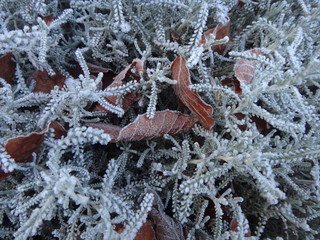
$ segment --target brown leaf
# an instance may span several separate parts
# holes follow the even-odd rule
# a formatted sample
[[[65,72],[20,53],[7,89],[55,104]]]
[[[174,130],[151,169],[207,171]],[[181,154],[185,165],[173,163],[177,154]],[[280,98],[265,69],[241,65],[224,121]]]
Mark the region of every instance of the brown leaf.
[[[14,80],[16,65],[14,61],[12,60],[13,56],[13,54],[11,53],[6,53],[5,55],[0,58],[0,78],[3,78],[6,82],[10,84],[14,84]],[[1,87],[1,83],[0,85]]]
[[[135,240],[157,240],[155,236],[155,234],[151,221],[147,220],[138,231],[134,239]]]
[[[238,225],[238,220],[235,218],[234,217],[231,221],[230,226],[230,230],[236,232],[238,232],[238,228],[237,230],[239,223]],[[251,232],[249,226],[244,236],[247,237],[251,237]]]
[[[98,123],[89,123],[86,125],[96,128],[102,129],[111,136],[112,142],[125,141],[137,141],[151,139],[160,137],[166,134],[174,135],[180,133],[185,132],[191,129],[197,120],[198,119],[189,116],[176,111],[166,110],[164,111],[156,112],[154,118],[152,119],[147,118],[146,114],[139,115],[135,121],[122,128],[110,124]]]
[[[216,40],[222,39],[227,36],[228,36],[230,40],[230,19],[228,18],[226,24],[218,24],[215,28],[207,30],[202,36],[202,37],[198,45],[199,46],[207,43],[207,40],[211,34],[214,35]],[[220,53],[218,54],[223,54],[224,51],[226,47],[226,44],[219,44],[211,47],[211,49],[215,52]]]
[[[241,82],[246,84],[250,84],[254,76],[256,64],[257,64],[256,61],[252,60],[242,59],[238,59],[235,64],[234,69],[235,75],[237,79]],[[256,49],[249,50],[245,52],[247,54],[252,56],[256,56],[263,55],[263,51],[260,49],[256,48]]]
[[[52,23],[54,19],[54,15],[52,14],[45,16],[40,15],[41,18],[43,19],[47,26],[48,26]]]
[[[243,94],[242,93],[242,90],[240,86],[240,82],[236,79],[235,79],[226,78],[222,80],[221,83],[224,86],[230,85],[230,83],[233,87],[235,93],[239,95]]]
[[[33,132],[27,135],[28,136],[23,136],[12,138],[7,141],[5,145],[5,149],[8,154],[14,159],[16,163],[31,162],[32,160],[32,153],[39,153],[46,133],[48,132],[49,128],[54,128],[54,138],[58,139],[66,135],[66,132],[62,125],[57,122],[51,122],[47,128],[40,132]],[[4,179],[4,178],[12,173],[4,174],[0,169],[0,180]]]
[[[155,197],[153,206],[150,212],[149,211],[149,216],[152,220],[155,225],[156,239],[159,240],[184,240],[185,238],[183,232],[183,227],[181,223],[175,220],[166,214],[163,209],[160,197],[159,196],[155,191],[152,191]]]
[[[66,80],[65,76],[64,76],[56,70],[54,70],[56,74],[52,76],[51,76],[46,72],[48,71],[42,71],[39,70],[35,71],[32,77],[28,79],[29,84],[33,80],[36,82],[35,87],[33,91],[36,92],[50,93],[53,88],[57,85],[60,89],[64,86],[65,78]]]
[[[131,77],[138,82],[140,81],[140,74],[143,74],[144,70],[143,69],[143,61],[139,59],[134,59],[132,63],[128,66],[116,76],[115,76],[113,81],[107,88],[119,87],[120,86],[127,80]],[[140,94],[128,93],[124,96],[122,103],[124,111],[127,111],[135,101],[139,100],[141,96]],[[116,105],[117,97],[118,96],[109,96],[105,99],[109,102],[114,105]],[[97,105],[94,110],[95,111],[106,111],[101,105]]]
[[[214,120],[212,116],[213,112],[213,108],[207,104],[200,98],[199,94],[189,89],[191,83],[189,70],[186,64],[186,60],[182,57],[178,56],[173,62],[171,66],[172,74],[172,79],[177,80],[177,84],[174,85],[174,89],[176,94],[183,103],[185,105],[195,114],[196,114],[200,121],[203,127],[209,130],[214,126]]]
[[[105,67],[98,66],[94,64],[88,63],[86,63],[88,68],[91,73],[97,73],[101,72],[106,73],[110,71],[111,71],[111,69],[103,68]]]

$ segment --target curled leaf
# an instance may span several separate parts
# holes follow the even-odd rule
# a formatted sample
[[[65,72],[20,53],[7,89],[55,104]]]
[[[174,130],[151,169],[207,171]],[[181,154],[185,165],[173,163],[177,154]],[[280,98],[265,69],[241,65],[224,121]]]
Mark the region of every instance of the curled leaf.
[[[42,71],[38,70],[36,71],[35,71],[31,78],[28,79],[28,82],[31,83],[31,81],[35,81],[35,87],[33,91],[36,92],[50,93],[53,88],[57,85],[60,89],[64,86],[64,83],[66,78],[61,73],[56,70],[54,70],[56,75],[50,76],[47,71]]]
[[[190,75],[186,60],[182,56],[178,56],[173,62],[171,66],[172,74],[172,79],[177,80],[177,84],[174,85],[174,89],[176,94],[185,106],[195,114],[196,114],[200,121],[203,127],[209,130],[214,126],[214,120],[212,116],[213,112],[213,108],[209,105],[204,102],[199,95],[199,94],[189,89],[189,87],[191,84]]]
[[[87,125],[91,127],[98,128],[103,130],[111,136],[112,142],[125,141],[137,141],[151,139],[160,137],[166,134],[174,135],[180,133],[185,132],[191,129],[197,120],[197,118],[191,117],[185,114],[176,111],[166,110],[164,111],[156,112],[154,118],[150,119],[144,114],[138,116],[135,121],[122,128],[110,124],[98,123],[88,123]]]
[[[241,82],[246,84],[250,84],[254,76],[256,65],[257,64],[256,61],[252,60],[242,59],[238,59],[235,64],[234,69],[235,75],[237,79]],[[254,49],[246,51],[245,54],[257,57],[258,56],[263,54],[262,50],[257,48],[258,49]]]

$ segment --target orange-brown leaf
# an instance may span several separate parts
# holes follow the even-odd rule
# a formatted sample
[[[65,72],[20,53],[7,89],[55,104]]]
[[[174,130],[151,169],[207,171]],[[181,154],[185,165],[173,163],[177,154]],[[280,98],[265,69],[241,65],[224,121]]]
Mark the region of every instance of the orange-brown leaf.
[[[189,89],[191,83],[189,70],[187,66],[186,61],[183,57],[179,56],[173,61],[171,66],[172,74],[172,79],[177,80],[177,84],[174,85],[174,89],[176,94],[183,103],[185,105],[195,114],[196,114],[200,121],[203,127],[209,130],[214,126],[214,120],[212,116],[213,112],[213,108],[207,104],[200,98],[199,94]]]
[[[147,220],[138,231],[134,239],[135,240],[157,240],[155,236],[155,234],[151,221]]]
[[[53,71],[55,71],[55,75],[51,76],[46,72],[48,71],[43,71],[37,70],[29,80],[28,80],[30,84],[33,79],[35,82],[35,87],[33,91],[36,92],[50,93],[53,88],[57,85],[60,89],[64,86],[65,78],[66,80],[65,76],[64,76],[56,70]]]
[[[134,59],[132,63],[128,66],[116,76],[115,75],[113,82],[106,89],[121,86],[132,75],[133,79],[139,82],[140,80],[140,74],[143,74],[144,70],[143,69],[143,61],[139,59]],[[141,95],[132,93],[127,93],[124,97],[122,103],[124,111],[128,110],[133,103],[134,102],[140,99]],[[115,105],[117,100],[117,96],[109,96],[105,99],[112,104]],[[94,110],[97,111],[106,111],[102,106],[98,105],[97,105]]]
[[[250,84],[254,76],[255,71],[257,62],[253,60],[242,59],[238,59],[235,64],[234,69],[235,75],[237,79],[241,82],[246,84]],[[258,49],[253,49],[251,50],[245,52],[245,53],[252,56],[256,56],[263,55],[263,54],[262,50]]]
[[[16,65],[14,61],[12,60],[13,56],[13,54],[11,53],[6,53],[5,55],[0,58],[0,78],[2,78],[7,82],[10,84],[13,84],[14,82],[14,78]],[[1,87],[1,83],[0,85]]]
[[[58,139],[66,135],[65,129],[57,122],[51,122],[47,128],[40,132],[33,132],[27,135],[28,136],[23,136],[12,138],[7,141],[5,145],[5,149],[8,154],[14,159],[16,163],[31,162],[32,160],[32,153],[39,153],[46,133],[48,132],[49,128],[54,128],[54,138]],[[4,179],[4,178],[12,173],[5,173],[0,170],[0,180]]]
[[[205,44],[206,44],[207,40],[211,34],[214,35],[216,40],[222,39],[227,36],[230,38],[230,21],[228,17],[226,24],[219,24],[214,28],[208,30],[203,34],[198,46]],[[222,54],[225,48],[226,48],[226,44],[219,44],[211,47],[211,49],[215,52],[219,52],[217,53]]]
[[[197,120],[197,118],[191,117],[189,115],[183,114],[176,111],[166,110],[162,111],[156,112],[154,118],[152,119],[147,118],[146,114],[139,115],[135,120],[135,121],[122,128],[110,124],[98,123],[89,123],[86,125],[96,128],[102,129],[111,136],[112,142],[125,141],[137,141],[151,139],[160,137],[166,134],[174,135],[180,133],[185,132],[191,129]]]

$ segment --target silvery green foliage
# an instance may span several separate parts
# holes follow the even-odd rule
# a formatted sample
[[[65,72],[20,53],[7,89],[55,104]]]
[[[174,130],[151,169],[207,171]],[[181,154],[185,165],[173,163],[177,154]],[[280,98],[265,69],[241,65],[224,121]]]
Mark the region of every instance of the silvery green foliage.
[[[11,85],[0,77],[0,167],[3,172],[16,171],[0,183],[0,237],[4,239],[30,239],[38,237],[49,239],[133,239],[154,205],[155,191],[164,211],[183,225],[186,239],[319,239],[320,233],[320,135],[319,113],[320,77],[320,4],[317,0],[243,1],[243,6],[234,0],[227,1],[151,0],[137,1],[68,0],[62,1],[28,0],[5,0],[0,2],[0,54],[12,53],[16,64],[15,84]],[[192,83],[191,89],[199,93],[203,100],[214,108],[215,127],[211,132],[198,125],[186,134],[145,141],[125,143],[112,143],[109,135],[98,129],[85,126],[86,122],[101,121],[123,126],[131,122],[138,114],[147,113],[147,118],[154,118],[156,110],[173,109],[184,111],[178,104],[171,87],[177,82],[170,78],[170,66],[176,55],[183,56],[187,61]],[[53,119],[67,128],[67,134],[59,139],[54,138],[51,129],[47,132],[40,152],[33,155],[33,162],[15,163],[4,147],[7,139],[42,131]],[[119,87],[102,89],[103,74],[91,75],[87,63],[92,63],[109,68],[118,74],[136,58],[144,62],[145,74],[141,75],[139,83],[131,80]],[[34,83],[27,81],[35,70],[45,70],[53,76],[55,68],[66,77],[64,89],[53,88],[50,94],[32,92]],[[255,61],[255,74],[249,84],[240,81],[241,95],[236,94],[233,88],[222,84],[224,78],[234,78],[233,65],[239,58]],[[220,23],[224,25],[229,18],[231,25],[231,36],[220,39],[210,38],[204,45],[198,45],[203,33]],[[124,95],[136,91],[141,92],[141,99],[127,111],[120,105]],[[228,42],[224,55],[211,51],[211,46]],[[260,130],[255,118],[266,121],[270,127]],[[98,103],[112,114],[90,110]],[[253,57],[248,51],[258,47],[263,54]],[[117,103],[113,104],[106,100],[107,96],[117,96]],[[81,74],[71,75],[72,69],[81,66]],[[44,17],[52,14],[53,21],[47,24]],[[172,32],[178,33],[178,39],[172,39]]]

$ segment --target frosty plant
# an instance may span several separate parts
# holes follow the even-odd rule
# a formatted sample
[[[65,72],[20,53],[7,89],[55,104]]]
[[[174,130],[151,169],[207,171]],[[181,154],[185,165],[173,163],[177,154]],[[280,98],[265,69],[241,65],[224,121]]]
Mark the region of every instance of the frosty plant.
[[[166,240],[172,239],[320,239],[320,130],[320,80],[320,4],[317,0],[240,1],[136,0],[132,1],[38,0],[3,0],[0,4],[0,239],[126,239]]]

